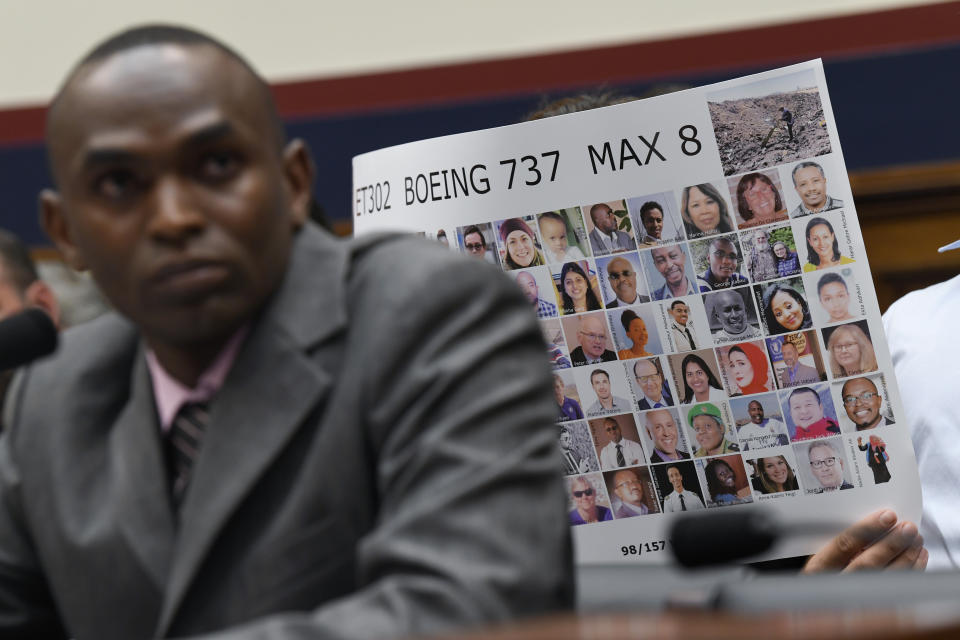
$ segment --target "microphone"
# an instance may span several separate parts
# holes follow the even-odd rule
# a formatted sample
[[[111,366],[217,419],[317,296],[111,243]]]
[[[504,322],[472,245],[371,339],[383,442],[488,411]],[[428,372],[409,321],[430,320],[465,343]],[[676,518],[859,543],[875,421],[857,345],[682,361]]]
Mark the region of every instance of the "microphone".
[[[671,526],[670,535],[674,556],[680,565],[689,568],[726,564],[754,556],[770,549],[779,539],[796,535],[823,534],[835,534],[847,526],[840,522],[828,521],[797,523],[787,529],[780,525],[773,515],[761,509],[734,509],[727,511],[693,514],[677,518]]]
[[[47,313],[37,308],[31,308],[8,317],[0,322],[0,371],[17,368],[54,352],[58,344],[58,331]]]

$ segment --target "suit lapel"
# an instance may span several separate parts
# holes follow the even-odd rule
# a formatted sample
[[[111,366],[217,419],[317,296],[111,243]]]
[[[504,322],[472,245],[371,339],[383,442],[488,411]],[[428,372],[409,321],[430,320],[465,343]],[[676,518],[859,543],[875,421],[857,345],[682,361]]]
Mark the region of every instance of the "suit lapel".
[[[284,283],[251,332],[218,395],[213,399],[210,423],[180,515],[180,532],[158,631],[161,635],[166,631],[206,555],[230,516],[300,427],[305,417],[324,400],[333,379],[329,370],[340,364],[317,362],[306,351],[344,329],[346,315],[344,289],[347,256],[345,245],[309,227],[300,232]]]
[[[112,485],[117,492],[118,516],[119,525],[135,555],[139,558],[158,590],[162,592],[166,585],[175,533],[167,486],[167,479],[149,374],[142,351],[138,349],[134,362],[129,401],[116,421],[110,437],[110,452]]]

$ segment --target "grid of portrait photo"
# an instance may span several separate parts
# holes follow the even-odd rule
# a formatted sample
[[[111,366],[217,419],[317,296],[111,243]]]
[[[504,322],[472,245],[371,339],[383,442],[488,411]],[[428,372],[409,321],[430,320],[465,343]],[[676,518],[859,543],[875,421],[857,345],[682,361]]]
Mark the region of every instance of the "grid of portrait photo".
[[[831,178],[845,179],[830,154],[650,194],[628,195],[508,218],[481,221],[446,231],[452,248],[499,266],[517,283],[539,319],[554,372],[558,427],[572,525],[826,493],[889,481],[892,469],[881,431],[896,422],[886,402],[886,384],[874,356],[863,296],[854,268],[857,255],[842,200],[831,195]]]

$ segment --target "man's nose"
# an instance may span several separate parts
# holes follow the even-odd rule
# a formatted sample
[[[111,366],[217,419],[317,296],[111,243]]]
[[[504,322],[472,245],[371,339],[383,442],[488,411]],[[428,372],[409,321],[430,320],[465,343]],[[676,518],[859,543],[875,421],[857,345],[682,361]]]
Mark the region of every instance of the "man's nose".
[[[206,218],[200,211],[190,196],[188,187],[177,177],[170,177],[159,180],[154,189],[153,206],[149,229],[152,235],[159,239],[174,242],[178,242],[202,229],[206,223]]]

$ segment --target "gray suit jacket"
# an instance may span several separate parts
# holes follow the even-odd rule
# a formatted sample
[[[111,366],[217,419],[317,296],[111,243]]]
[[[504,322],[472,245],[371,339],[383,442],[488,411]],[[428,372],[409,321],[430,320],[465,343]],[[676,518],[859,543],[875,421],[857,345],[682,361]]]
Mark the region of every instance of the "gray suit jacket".
[[[634,250],[637,248],[631,237],[626,232],[620,231],[615,231],[616,241],[616,245],[612,250],[606,246],[610,239],[603,237],[595,227],[589,235],[593,248],[594,255],[599,256],[606,255],[615,251],[626,250]]]
[[[216,638],[383,637],[428,634],[571,605],[571,563],[549,370],[534,317],[515,285],[488,265],[410,240],[377,238],[343,243],[309,226],[299,234],[285,281],[255,323],[211,409],[211,420],[179,518],[172,514],[151,385],[139,334],[127,320],[111,315],[67,333],[58,355],[27,370],[18,381],[7,408],[8,428],[0,443],[0,637],[100,639],[181,636],[231,628]]]
[[[805,364],[799,363],[795,382],[790,382],[787,369],[783,369],[779,372],[781,385],[781,388],[785,388],[798,385],[815,383],[821,380],[820,376],[815,368]]]

